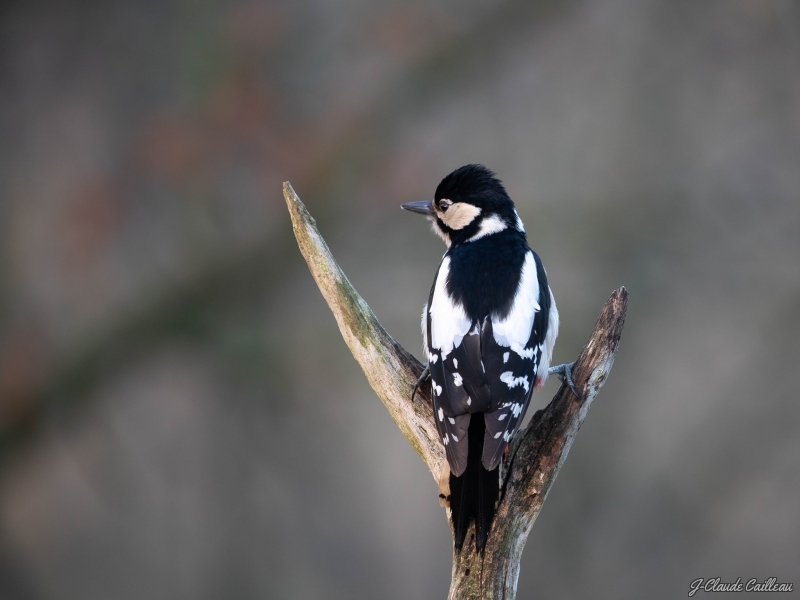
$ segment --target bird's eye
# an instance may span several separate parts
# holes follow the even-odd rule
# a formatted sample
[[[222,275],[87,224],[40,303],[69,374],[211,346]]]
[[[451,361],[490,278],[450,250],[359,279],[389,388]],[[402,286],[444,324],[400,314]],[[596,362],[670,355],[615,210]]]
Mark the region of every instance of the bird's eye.
[[[444,199],[439,202],[439,208],[442,212],[446,212],[447,210],[450,206],[452,204],[450,200]]]

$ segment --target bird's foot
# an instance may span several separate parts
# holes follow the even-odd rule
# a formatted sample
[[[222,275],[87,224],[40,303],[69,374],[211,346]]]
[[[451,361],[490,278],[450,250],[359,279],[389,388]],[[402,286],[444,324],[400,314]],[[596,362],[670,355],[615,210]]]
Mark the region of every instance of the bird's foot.
[[[573,393],[581,402],[583,399],[576,389],[572,377],[572,368],[575,364],[574,362],[551,367],[548,371],[549,374],[556,374],[562,383],[566,382]]]
[[[417,391],[420,385],[426,382],[430,377],[430,372],[429,363],[423,363],[424,369],[414,386],[411,397],[412,404]]]

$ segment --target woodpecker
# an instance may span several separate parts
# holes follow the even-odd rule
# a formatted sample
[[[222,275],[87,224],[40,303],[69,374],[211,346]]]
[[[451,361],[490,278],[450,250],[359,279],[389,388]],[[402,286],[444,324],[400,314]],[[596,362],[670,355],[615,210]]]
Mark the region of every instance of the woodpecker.
[[[523,224],[501,181],[486,166],[470,164],[453,171],[438,184],[433,200],[405,203],[401,208],[427,216],[447,247],[422,314],[422,330],[428,363],[436,425],[450,466],[450,504],[456,550],[461,551],[470,522],[475,521],[476,549],[483,553],[500,494],[500,464],[509,441],[523,420],[533,390],[545,384],[559,325],[559,316],[541,259],[528,245]]]

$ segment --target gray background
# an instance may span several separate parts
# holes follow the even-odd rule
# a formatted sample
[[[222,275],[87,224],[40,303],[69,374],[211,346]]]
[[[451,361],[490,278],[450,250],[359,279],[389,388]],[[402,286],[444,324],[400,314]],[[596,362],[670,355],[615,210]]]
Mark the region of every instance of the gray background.
[[[451,540],[435,484],[372,392],[346,349],[294,243],[279,184],[291,180],[351,280],[393,335],[420,356],[419,316],[443,247],[421,218],[399,211],[399,203],[429,197],[443,175],[467,162],[485,162],[505,181],[548,272],[563,320],[555,361],[574,359],[609,293],[623,283],[630,291],[630,311],[614,371],[593,407],[530,536],[523,559],[519,598],[683,598],[696,577],[774,577],[800,585],[800,409],[796,381],[800,342],[800,4],[789,0],[381,1],[30,2],[5,2],[0,10],[0,597],[9,599],[444,598],[449,585]],[[533,401],[541,407],[556,389],[553,381]]]

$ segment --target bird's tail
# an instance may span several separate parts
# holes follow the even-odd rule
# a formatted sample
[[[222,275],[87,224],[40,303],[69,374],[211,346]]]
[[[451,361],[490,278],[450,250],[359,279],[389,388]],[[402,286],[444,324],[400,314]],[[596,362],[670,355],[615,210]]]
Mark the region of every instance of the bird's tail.
[[[468,432],[468,461],[467,468],[461,476],[450,475],[450,497],[451,515],[453,523],[455,547],[460,552],[464,542],[470,522],[475,520],[475,537],[477,550],[482,553],[486,543],[495,511],[495,507],[499,494],[499,467],[488,471],[481,462],[485,429],[484,413],[473,413],[471,417]]]

